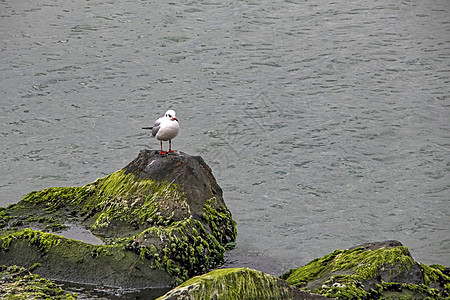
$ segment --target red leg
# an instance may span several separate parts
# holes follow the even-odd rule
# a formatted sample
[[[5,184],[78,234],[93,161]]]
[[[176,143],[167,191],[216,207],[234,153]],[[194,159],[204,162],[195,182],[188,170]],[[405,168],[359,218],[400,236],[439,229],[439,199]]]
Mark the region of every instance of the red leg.
[[[171,140],[169,140],[169,151],[167,152],[171,153],[174,152],[171,148]]]
[[[162,141],[160,141],[161,149],[160,154],[165,154],[167,153],[163,151],[162,146]]]

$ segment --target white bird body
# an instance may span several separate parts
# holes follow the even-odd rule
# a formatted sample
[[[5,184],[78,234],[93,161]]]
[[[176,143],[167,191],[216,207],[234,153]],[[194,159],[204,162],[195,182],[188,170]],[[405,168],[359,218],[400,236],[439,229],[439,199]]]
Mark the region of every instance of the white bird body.
[[[179,131],[179,124],[176,115],[175,111],[169,109],[165,114],[165,116],[160,118],[156,120],[153,127],[144,127],[143,129],[152,129],[152,136],[154,136],[160,141],[161,147],[161,154],[165,154],[166,152],[162,150],[162,141],[169,141],[169,152],[173,152],[171,148],[171,140],[176,137]]]
[[[179,131],[179,124],[177,120],[172,119],[165,117],[161,117],[156,121],[154,126],[152,130],[152,134],[154,137],[155,135],[158,140],[165,141],[171,140],[176,137]]]

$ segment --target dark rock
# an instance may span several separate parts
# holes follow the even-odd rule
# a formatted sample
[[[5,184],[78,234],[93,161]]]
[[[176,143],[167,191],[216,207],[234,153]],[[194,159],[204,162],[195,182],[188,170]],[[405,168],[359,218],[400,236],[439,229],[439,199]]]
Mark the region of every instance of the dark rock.
[[[222,198],[222,192],[206,163],[199,157],[190,156],[184,153],[161,155],[156,151],[143,150],[137,158],[123,169],[82,187],[50,188],[29,194],[17,204],[0,210],[0,263],[11,265],[16,264],[28,267],[37,262],[42,266],[34,271],[38,274],[53,279],[83,283],[125,287],[165,287],[181,282],[195,275],[202,274],[222,263],[225,247],[235,241],[236,233],[235,224]]]
[[[350,248],[346,250],[338,250],[321,258],[315,259],[305,266],[297,269],[293,269],[280,277],[291,284],[319,294],[340,299],[416,299],[448,297],[450,293],[450,280],[447,267],[434,265],[428,266],[414,261],[407,248],[397,241],[384,241],[386,242],[369,243]]]
[[[212,170],[204,161],[200,156],[190,156],[183,152],[171,153],[160,155],[158,150],[142,150],[136,158],[124,168],[125,173],[131,173],[142,179],[151,179],[160,182],[167,182],[177,184],[186,196],[186,201],[190,208],[194,218],[202,221],[203,207],[208,199],[215,198],[214,208],[217,209],[222,207],[226,207],[223,197],[223,192],[212,174]],[[223,227],[221,233],[222,243],[228,243],[234,240],[234,234],[226,230],[227,227]]]
[[[403,246],[401,242],[394,240],[388,240],[386,241],[376,242],[372,242],[366,243],[348,248],[348,250],[352,250],[358,248],[363,248],[366,250],[372,250],[370,251],[376,250],[382,248],[390,247],[394,247]]]

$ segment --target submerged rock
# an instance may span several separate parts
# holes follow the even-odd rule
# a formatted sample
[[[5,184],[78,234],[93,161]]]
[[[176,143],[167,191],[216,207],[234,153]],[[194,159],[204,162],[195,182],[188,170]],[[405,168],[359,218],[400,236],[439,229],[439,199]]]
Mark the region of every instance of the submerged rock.
[[[81,187],[50,188],[29,194],[16,204],[0,210],[0,226],[2,230],[0,237],[0,264],[18,264],[28,267],[36,263],[40,264],[35,273],[53,279],[83,283],[125,287],[165,287],[179,283],[193,276],[204,273],[223,262],[225,247],[235,241],[236,233],[235,224],[222,198],[222,191],[213,177],[211,170],[201,158],[181,153],[161,155],[156,151],[142,150],[136,159],[121,170]],[[72,228],[81,228],[88,239],[73,235]]]
[[[339,299],[424,299],[428,297],[432,299],[443,299],[450,296],[450,271],[446,266],[432,265],[428,266],[414,261],[407,248],[397,241],[385,241],[387,242],[371,243],[365,244],[345,250],[337,250],[330,254],[312,261],[304,267],[293,269],[280,277],[292,285],[312,292]]]
[[[40,277],[40,276],[33,274],[25,268],[17,266],[0,266],[0,299],[43,299],[66,300],[76,300],[78,295],[67,293],[57,285],[49,280]]]
[[[310,299],[312,300],[329,299],[323,296],[309,293],[291,286],[285,281],[262,272],[246,268],[232,268],[230,269],[221,269],[215,270],[203,275],[192,278],[162,296],[158,300],[205,299],[228,299],[232,300],[236,299],[257,300],[263,299],[304,300]]]

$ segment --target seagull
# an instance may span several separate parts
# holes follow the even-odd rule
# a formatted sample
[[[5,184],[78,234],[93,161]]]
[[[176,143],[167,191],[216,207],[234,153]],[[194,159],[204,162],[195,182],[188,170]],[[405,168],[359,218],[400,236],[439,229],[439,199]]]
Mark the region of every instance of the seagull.
[[[141,129],[148,129],[152,130],[152,136],[156,136],[156,138],[160,141],[161,147],[160,155],[161,154],[171,153],[174,152],[171,148],[171,140],[176,137],[179,131],[179,124],[174,110],[168,110],[163,117],[156,120],[153,127],[144,127]],[[168,152],[163,151],[162,146],[162,141],[169,141],[169,148]]]

